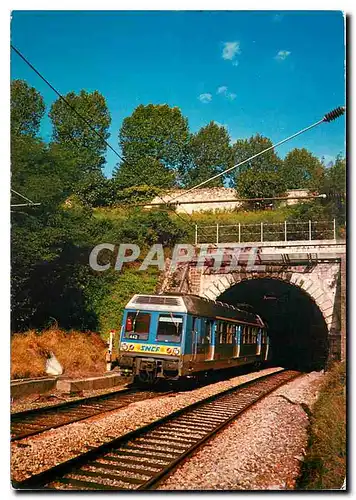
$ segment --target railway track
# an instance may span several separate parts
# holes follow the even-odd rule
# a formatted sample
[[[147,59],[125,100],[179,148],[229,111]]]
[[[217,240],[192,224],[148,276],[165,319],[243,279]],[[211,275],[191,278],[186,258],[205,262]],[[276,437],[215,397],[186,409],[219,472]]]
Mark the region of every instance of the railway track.
[[[156,391],[141,390],[136,388],[129,388],[112,393],[98,396],[90,397],[40,408],[13,413],[11,415],[11,441],[14,441],[38,434],[47,430],[78,421],[126,406],[131,403],[166,394],[166,392],[160,393]]]
[[[176,466],[207,440],[259,400],[280,386],[300,375],[300,372],[289,370],[267,375],[198,402],[128,434],[103,445],[84,454],[21,482],[13,482],[14,489],[89,490],[145,490],[154,489],[162,479],[174,470]]]

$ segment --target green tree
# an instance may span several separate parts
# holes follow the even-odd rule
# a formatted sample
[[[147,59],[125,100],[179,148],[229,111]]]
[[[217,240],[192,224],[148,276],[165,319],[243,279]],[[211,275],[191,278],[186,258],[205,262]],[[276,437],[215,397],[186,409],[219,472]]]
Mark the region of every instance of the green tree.
[[[45,111],[45,107],[43,99],[40,93],[35,88],[31,87],[23,80],[13,80],[11,83],[11,133],[17,135],[24,134],[35,137],[38,134],[40,123]]]
[[[323,189],[328,193],[335,193],[346,194],[346,160],[340,153],[336,158],[335,162],[328,168],[325,169],[325,176],[324,180]]]
[[[64,96],[67,102],[82,116],[86,118],[97,133],[97,135],[63,100],[59,99],[51,106],[49,115],[52,121],[53,127],[53,142],[60,145],[70,151],[76,159],[77,167],[83,176],[86,172],[99,171],[105,162],[104,156],[106,149],[106,145],[102,138],[107,140],[109,136],[108,130],[111,120],[109,111],[104,97],[97,90],[91,93],[81,90],[79,94],[71,92]]]
[[[114,172],[114,177],[115,183],[118,189],[126,189],[132,187],[145,185],[160,188],[169,188],[173,186],[175,181],[175,177],[173,172],[159,160],[149,157],[141,157],[143,158],[131,159],[132,163],[124,162]]]
[[[231,185],[236,185],[241,174],[249,169],[253,169],[254,172],[277,172],[280,170],[282,162],[273,149],[266,153],[246,163],[232,171],[230,181]],[[259,134],[257,134],[246,139],[237,140],[232,147],[233,161],[235,165],[266,149],[267,148],[272,146],[272,141],[269,139]]]
[[[188,148],[188,152],[189,162],[187,166],[184,178],[184,186],[189,187],[204,181],[215,175],[220,173],[231,166],[232,158],[229,135],[225,127],[220,126],[211,121],[208,125],[202,128],[195,134],[191,136]],[[208,187],[223,185],[223,175],[217,179],[209,183]]]
[[[309,188],[315,190],[319,190],[322,184],[324,175],[324,168],[320,160],[305,148],[300,149],[295,148],[287,154],[283,162],[282,173],[288,189]]]
[[[169,171],[180,172],[186,156],[186,150],[189,139],[189,132],[187,119],[183,117],[179,108],[166,105],[156,105],[150,104],[146,106],[140,104],[130,116],[124,119],[119,135],[119,143],[125,160],[120,167],[120,176],[126,182],[125,187],[129,187],[126,180],[136,179],[133,185],[149,184],[162,186],[171,184],[171,176],[168,175]],[[159,179],[167,173],[168,179],[165,183],[161,180],[155,184],[156,171]],[[149,171],[151,178],[146,177],[145,170]]]
[[[237,191],[239,196],[245,198],[264,198],[280,196],[284,194],[285,190],[285,182],[279,172],[262,171],[256,171],[252,167],[240,174],[238,178]],[[267,200],[265,201],[252,202],[247,205],[256,208],[263,208],[272,204],[275,204]]]
[[[120,225],[120,242],[134,242],[141,246],[151,246],[156,243],[160,243],[164,246],[172,247],[186,237],[188,229],[186,224],[184,224],[178,219],[173,219],[165,212],[152,210],[148,211],[134,210],[124,222]]]
[[[344,228],[346,220],[346,159],[342,155],[338,155],[333,165],[325,169],[325,175],[321,189],[322,192],[328,196],[323,202],[326,206],[328,210],[330,218],[336,218],[338,225]],[[340,232],[343,234],[344,230]]]
[[[275,197],[284,194],[286,187],[284,179],[281,173],[282,160],[277,155],[272,148],[270,151],[248,162],[234,170],[231,179],[231,184],[235,186],[239,197],[250,198]],[[237,164],[264,150],[273,145],[271,140],[258,134],[247,139],[239,140],[233,145],[234,164]],[[265,202],[253,202],[249,204],[255,208],[262,208],[268,205],[272,205],[270,200]]]
[[[86,175],[84,179],[79,182],[76,187],[75,192],[78,196],[79,200],[85,205],[92,206],[90,207],[108,206],[112,205],[115,199],[114,181],[105,177],[101,171],[99,172],[92,172]]]

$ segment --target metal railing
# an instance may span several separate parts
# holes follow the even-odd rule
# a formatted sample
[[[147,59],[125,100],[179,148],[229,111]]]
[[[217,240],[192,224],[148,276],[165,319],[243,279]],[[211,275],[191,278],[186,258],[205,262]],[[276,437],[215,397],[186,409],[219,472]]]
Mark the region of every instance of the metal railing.
[[[234,224],[195,225],[195,244],[204,243],[218,243],[271,242],[275,242],[328,240],[332,240],[336,241],[336,220],[326,221],[315,221],[295,222],[285,221],[278,223],[267,223],[263,222],[246,224],[242,223]]]

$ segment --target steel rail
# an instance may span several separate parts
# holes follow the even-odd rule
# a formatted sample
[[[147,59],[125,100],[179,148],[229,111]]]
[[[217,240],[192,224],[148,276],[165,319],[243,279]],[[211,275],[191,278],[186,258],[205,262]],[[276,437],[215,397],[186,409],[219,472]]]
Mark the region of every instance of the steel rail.
[[[133,402],[151,398],[160,395],[167,394],[167,392],[162,392],[142,390],[135,388],[128,388],[111,393],[98,395],[43,407],[17,412],[11,413],[11,441],[15,441],[39,434],[47,430],[60,427],[65,425],[87,419],[97,415],[121,408]]]
[[[185,459],[210,438],[214,436],[228,424],[257,402],[284,384],[301,375],[298,371],[282,370],[276,373],[265,375],[192,404],[154,422],[113,440],[70,460],[22,481],[12,481],[13,487],[17,489],[48,490],[122,490],[122,491],[155,489],[159,482],[168,475]]]

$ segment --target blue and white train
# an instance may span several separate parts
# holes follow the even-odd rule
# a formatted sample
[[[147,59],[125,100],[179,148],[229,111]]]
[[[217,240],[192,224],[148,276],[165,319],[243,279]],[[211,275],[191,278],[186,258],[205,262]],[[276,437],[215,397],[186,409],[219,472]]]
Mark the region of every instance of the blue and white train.
[[[176,380],[186,377],[198,377],[211,371],[248,364],[260,365],[269,358],[269,338],[266,326],[258,315],[250,311],[228,304],[217,302],[193,295],[183,294],[145,295],[137,294],[132,297],[125,309],[116,356],[110,356],[110,366],[119,365],[121,375],[131,375],[142,382],[151,383],[160,379]]]

